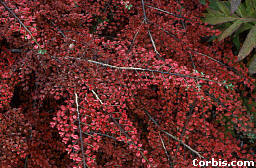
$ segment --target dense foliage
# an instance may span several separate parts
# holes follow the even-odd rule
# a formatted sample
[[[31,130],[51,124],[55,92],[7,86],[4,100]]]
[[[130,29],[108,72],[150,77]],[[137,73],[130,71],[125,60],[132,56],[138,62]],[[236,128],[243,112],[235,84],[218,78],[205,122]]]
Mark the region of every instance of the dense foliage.
[[[51,0],[33,1],[19,0],[7,1],[0,0],[0,120],[0,159],[1,167],[96,167],[192,167],[192,159],[209,160],[213,158],[230,161],[235,160],[255,160],[256,121],[255,106],[255,79],[248,76],[248,70],[243,64],[235,63],[231,44],[220,42],[212,43],[207,40],[222,33],[204,24],[201,19],[208,4],[203,5],[196,0],[145,1],[87,0]]]

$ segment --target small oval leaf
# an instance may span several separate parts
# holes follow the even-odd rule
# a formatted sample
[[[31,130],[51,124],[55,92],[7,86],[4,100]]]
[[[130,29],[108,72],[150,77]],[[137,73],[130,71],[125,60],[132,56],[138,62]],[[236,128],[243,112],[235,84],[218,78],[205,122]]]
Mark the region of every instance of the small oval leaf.
[[[38,49],[38,54],[42,54],[42,55],[46,53],[47,51],[48,50],[41,49],[39,51]]]

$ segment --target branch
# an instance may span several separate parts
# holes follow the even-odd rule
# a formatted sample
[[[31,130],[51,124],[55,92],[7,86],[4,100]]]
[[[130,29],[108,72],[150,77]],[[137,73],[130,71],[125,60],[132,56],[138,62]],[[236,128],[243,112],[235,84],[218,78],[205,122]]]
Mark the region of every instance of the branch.
[[[244,76],[243,75],[239,73],[239,71],[232,67],[231,67],[228,65],[210,56],[203,53],[198,52],[190,48],[189,47],[190,51],[191,51],[195,53],[206,57],[214,61],[215,62],[216,62],[225,67],[229,70],[234,72],[236,74],[240,76],[242,75],[243,78]]]
[[[154,24],[158,27],[160,27],[160,29],[170,36],[175,39],[175,40],[180,42],[181,40],[178,38],[177,38],[175,34],[173,34],[170,32],[164,29],[163,27],[156,23],[149,21],[150,23]]]
[[[112,114],[110,112],[110,117],[113,121],[119,128],[122,133],[125,133],[123,134],[127,137],[126,138],[131,140],[130,144],[131,143],[135,146],[136,146],[140,153],[143,157],[150,165],[151,166],[152,166],[151,164],[144,154],[141,150],[141,148],[138,148],[137,144],[135,144],[126,132],[120,125],[116,120],[117,119],[113,118]],[[93,94],[94,94],[96,98],[101,104],[102,105],[104,105],[103,101],[102,101],[94,90],[91,90]],[[127,142],[128,144],[130,143],[128,142]]]
[[[87,165],[85,159],[85,155],[83,145],[82,131],[80,119],[80,114],[79,109],[78,98],[77,93],[75,93],[75,97],[76,107],[78,119],[79,132],[81,145],[81,149],[83,161],[83,167],[86,168],[89,166]]]
[[[170,166],[170,168],[174,167],[172,165],[171,159],[170,161],[170,157],[167,150],[166,149],[164,142],[161,136],[160,132],[159,131],[159,136],[163,147],[167,158]]]
[[[85,133],[88,134],[91,136],[93,136],[94,133],[98,135],[107,137],[115,140],[118,141],[116,138],[110,135],[101,133],[99,132],[95,132],[92,131]]]
[[[155,47],[155,43],[151,34],[150,30],[148,30],[148,33],[150,37],[151,42],[153,46],[154,50],[158,56],[159,55],[161,54],[157,51],[156,45]]]
[[[227,70],[231,71],[240,76],[244,78],[246,77],[240,73],[239,72],[238,70],[214,58],[206,54],[198,52],[199,51],[196,51],[193,49],[189,47],[188,46],[188,50],[196,54],[198,54],[206,57],[210,59],[215,62],[216,62],[222,66],[226,67],[227,69]],[[163,28],[163,27],[156,23],[151,23],[154,24],[159,27],[160,27],[160,29],[168,35],[175,39],[176,41],[181,42],[186,45],[186,43],[181,41],[180,39],[179,39],[173,34]],[[250,78],[249,80],[251,81]],[[185,51],[187,51],[186,49]]]
[[[110,114],[110,117],[119,128],[125,135],[127,139],[131,139],[129,136],[116,120],[117,119],[113,118],[112,114]],[[93,90],[91,90],[93,94],[94,94],[96,98],[100,103],[101,105],[105,104],[103,102],[99,97],[96,92],[92,89]],[[135,142],[134,145],[136,145]]]
[[[201,158],[204,159],[204,157],[203,156],[199,154],[199,152],[195,150],[188,145],[183,142],[183,141],[178,139],[178,138],[163,130],[160,130],[172,138],[179,142],[184,146],[194,153]]]
[[[27,168],[27,166],[28,154],[25,159],[24,168]]]
[[[151,34],[150,30],[148,30],[148,34],[150,38],[152,44],[155,52],[156,52],[157,55],[160,55],[158,51],[157,50],[155,43]],[[144,19],[145,23],[148,24],[148,20],[146,14],[144,0],[142,0],[142,4]]]
[[[95,96],[98,101],[99,99],[100,104],[103,105],[103,102],[99,97],[96,92],[92,89],[91,92],[92,90],[92,92]]]
[[[147,19],[148,21],[146,14],[145,7],[144,0],[141,0],[143,10],[144,20],[147,25]]]
[[[121,67],[108,64],[102,63],[103,62],[99,62],[92,60],[87,60],[88,62],[96,64],[107,67],[115,69],[124,70],[129,70],[142,71],[155,72],[163,74],[167,74],[175,76],[177,76],[185,78],[199,79],[207,81],[216,82],[214,83],[218,83],[220,82],[204,78],[189,76],[191,75],[186,75],[178,73],[172,73],[163,71],[148,69],[139,68],[135,67]]]
[[[143,21],[142,21],[139,27],[139,29],[135,34],[133,38],[132,42],[128,49],[127,53],[129,53],[131,50],[135,42],[135,40],[138,35],[140,31],[140,29],[143,23]]]
[[[179,142],[188,149],[194,153],[201,158],[205,158],[203,156],[199,154],[199,152],[195,150],[188,145],[186,144],[181,140],[180,140],[175,136],[163,130],[159,130],[162,132],[163,132],[173,139]],[[160,127],[160,126],[153,118],[148,112],[145,108],[144,110],[146,114],[147,114],[150,119],[151,120],[152,120],[154,124],[158,127]]]
[[[189,107],[190,111],[189,109],[189,114],[186,119],[186,121],[183,127],[182,133],[181,134],[180,139],[182,139],[185,133],[187,124],[188,124],[190,119],[191,119],[193,112],[196,102],[196,101],[195,99],[192,105],[191,103]],[[175,155],[174,158],[176,159],[177,154],[179,150],[179,148],[181,144],[182,143],[179,143],[176,149]]]
[[[145,5],[148,7],[159,11],[173,16],[179,18],[181,18],[191,21],[191,20],[184,17],[183,16],[172,13],[169,12],[165,10],[158,8],[148,5]]]
[[[220,101],[218,97],[217,99],[213,94],[210,94],[208,90],[205,90],[204,92],[207,96],[211,97],[212,100],[216,102],[220,105],[226,109],[227,109],[228,112],[230,110],[226,108],[228,108],[228,106],[227,106]]]
[[[214,83],[219,83],[218,81],[212,80],[205,78],[195,77],[188,75],[186,75],[178,73],[172,73],[168,71],[167,72],[165,71],[161,71],[157,70],[147,69],[135,67],[121,67],[100,62],[92,60],[88,60],[81,58],[67,56],[65,57],[60,57],[66,59],[71,59],[83,61],[88,61],[86,62],[92,63],[106,67],[113,68],[111,69],[126,70],[143,71],[153,72],[157,73],[166,74],[174,76],[177,76],[185,78],[197,79],[207,81],[216,82]],[[51,58],[56,59],[60,60],[59,59],[59,58],[54,56],[51,56]]]
[[[10,9],[6,4],[6,3],[1,0],[0,1],[0,2],[5,8],[5,9],[15,17],[15,19],[17,19],[20,24],[29,34],[32,38],[34,42],[38,45],[39,49],[41,49],[41,46],[40,45],[34,37],[31,32],[23,23],[19,18],[13,11],[13,10]]]
[[[57,28],[58,32],[65,38],[66,38],[66,36],[61,29],[57,26],[56,27],[53,21],[48,19],[48,18],[45,19],[49,20],[52,25]]]

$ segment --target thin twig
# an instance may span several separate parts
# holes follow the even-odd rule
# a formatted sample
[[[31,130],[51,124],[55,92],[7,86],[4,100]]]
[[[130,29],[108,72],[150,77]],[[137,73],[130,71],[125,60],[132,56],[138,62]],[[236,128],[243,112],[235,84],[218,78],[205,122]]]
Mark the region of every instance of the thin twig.
[[[191,103],[189,107],[190,111],[189,109],[189,115],[188,115],[185,123],[183,127],[183,129],[181,135],[179,139],[182,139],[185,134],[187,124],[188,124],[192,116],[193,112],[196,102],[196,101],[195,99],[192,105]],[[179,148],[181,144],[180,141],[178,145],[177,145],[175,154],[174,158],[178,157],[177,156],[178,150],[179,152]]]
[[[190,48],[189,47],[190,51],[191,51],[199,55],[205,56],[206,57],[214,61],[215,62],[216,62],[224,66],[228,66],[226,65],[220,61],[215,59],[212,57],[202,53],[195,51]]]
[[[24,168],[27,168],[27,166],[28,154],[25,159],[25,161]]]
[[[201,53],[192,49],[193,48],[188,47],[186,51],[185,49],[186,53],[187,51],[188,50],[196,54],[204,56],[210,59],[215,62],[216,62],[222,66],[226,67],[229,71],[231,71],[240,76],[244,77],[245,76],[240,73],[239,72],[239,71],[232,67],[231,67],[228,65],[208,55],[203,53]],[[186,45],[186,43],[181,41],[180,39],[179,39],[173,34],[163,28],[163,27],[156,23],[151,23],[154,24],[160,28],[160,30],[161,30],[167,34],[168,35],[175,39],[176,41],[181,42]],[[150,22],[149,20],[148,22]]]
[[[204,159],[204,157],[203,156],[199,154],[199,152],[195,150],[188,145],[183,142],[183,141],[178,139],[178,138],[163,130],[161,131],[167,134],[167,135],[179,142],[188,149],[194,153],[201,158]]]
[[[78,96],[76,92],[75,93],[75,100],[76,104],[77,116],[79,129],[80,141],[81,145],[81,149],[83,161],[83,167],[86,168],[88,167],[87,163],[86,165],[85,156],[83,144],[82,131],[80,119],[79,105],[78,100]]]
[[[56,27],[58,31],[65,39],[66,37],[66,36],[61,29],[57,26],[55,26],[55,25],[53,21],[52,20],[48,20],[50,21],[52,25]],[[48,18],[47,17],[47,19],[48,19]]]
[[[159,131],[159,136],[163,147],[167,158],[170,166],[170,168],[174,167],[172,165],[171,159],[170,161],[170,157],[167,150],[164,142],[161,136],[160,132]]]
[[[144,0],[141,0],[143,10],[144,20],[147,25],[147,18],[145,8]]]
[[[32,38],[34,42],[38,45],[39,49],[41,49],[41,46],[40,45],[32,34],[31,32],[23,23],[19,18],[13,11],[13,10],[10,9],[6,4],[6,3],[1,0],[0,1],[0,3],[4,6],[6,10],[12,14],[15,18],[16,19],[17,19],[20,24],[29,34]]]
[[[116,119],[113,118],[112,114],[110,114],[110,117],[119,128],[125,135],[127,139],[130,139],[129,135],[125,132],[125,131],[116,120]],[[96,98],[100,103],[101,105],[105,104],[103,102],[99,97],[96,92],[92,89],[93,90],[91,90],[93,94],[94,94]]]
[[[148,33],[150,37],[151,42],[153,46],[154,50],[155,51],[157,55],[161,55],[160,54],[157,49],[153,38],[151,34],[150,30],[148,30]]]
[[[218,97],[217,99],[213,94],[208,93],[210,92],[206,90],[204,92],[207,96],[211,97],[212,100],[216,102],[220,105],[226,109],[227,109],[228,112],[230,110],[226,108],[228,108],[228,106],[227,106],[220,101]]]
[[[159,11],[173,16],[179,18],[181,18],[191,21],[191,20],[184,17],[180,15],[175,14],[162,9],[148,5],[144,5],[148,7]]]
[[[194,153],[201,158],[205,158],[203,156],[199,154],[199,152],[195,150],[188,145],[186,144],[181,140],[180,140],[175,136],[163,130],[159,130],[162,132],[163,132],[173,139],[179,142],[188,149]],[[144,110],[146,114],[147,114],[150,119],[151,120],[152,120],[155,125],[159,127],[161,126],[153,119],[153,118],[145,108]]]
[[[154,40],[151,34],[150,30],[148,30],[148,34],[150,38],[152,45],[156,54],[159,55],[161,54],[157,51],[157,50]],[[142,4],[144,19],[145,23],[148,24],[148,19],[146,15],[145,7],[144,0],[142,0]]]
[[[170,32],[166,30],[160,25],[156,23],[149,21],[148,22],[157,26],[158,27],[160,27],[160,29],[173,38],[177,41],[179,42],[182,41],[178,38],[177,38],[175,34],[173,34]]]
[[[115,69],[124,70],[129,70],[142,71],[155,72],[163,74],[167,74],[175,76],[178,76],[186,78],[199,79],[207,81],[216,82],[214,83],[218,83],[220,82],[204,78],[189,76],[191,75],[186,75],[178,73],[172,73],[163,71],[148,69],[139,68],[135,67],[121,67],[108,64],[102,63],[103,62],[99,62],[92,60],[87,60],[88,62],[96,64],[107,67]]]
[[[91,131],[86,133],[89,134],[92,136],[94,135],[92,134],[97,134],[98,135],[107,137],[115,140],[118,141],[116,138],[110,135],[101,133],[99,132],[95,132]]]
[[[125,136],[128,140],[130,140],[132,141],[128,142],[128,144],[132,143],[133,145],[137,147],[138,150],[142,156],[150,165],[151,166],[152,166],[151,164],[144,154],[141,150],[143,149],[139,148],[138,148],[137,144],[135,144],[130,137],[126,132],[117,121],[112,115],[110,112],[110,117],[113,121],[119,128],[120,130]],[[92,89],[93,90],[91,90],[93,94],[94,94],[96,98],[101,104],[102,105],[104,105],[103,101],[100,99],[96,92]]]
[[[131,44],[128,48],[127,54],[128,53],[131,51],[131,50],[135,42],[135,40],[139,33],[142,25],[143,25],[143,20],[139,26],[139,29],[135,34],[134,36]]]
[[[187,53],[191,56],[190,57],[192,64],[194,70],[196,70],[196,68],[195,64],[193,60],[193,57],[191,53]]]
[[[98,101],[102,104],[100,105],[103,105],[103,101],[99,98],[95,91],[93,89],[91,90],[92,92],[95,96],[97,100],[100,100]]]

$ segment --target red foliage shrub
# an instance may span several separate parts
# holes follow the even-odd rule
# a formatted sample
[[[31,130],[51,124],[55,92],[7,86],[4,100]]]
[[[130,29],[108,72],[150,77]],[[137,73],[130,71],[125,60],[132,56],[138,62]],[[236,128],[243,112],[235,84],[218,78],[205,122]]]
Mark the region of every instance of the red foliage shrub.
[[[255,100],[255,80],[247,75],[247,67],[232,62],[233,56],[230,44],[220,43],[209,43],[206,39],[219,33],[201,22],[200,18],[205,7],[196,1],[157,1],[149,2],[132,0],[128,1],[83,1],[79,0],[31,1],[17,0],[6,2],[0,0],[0,35],[1,72],[0,91],[0,122],[1,128],[0,141],[2,146],[0,159],[2,166],[17,167],[85,167],[191,167],[194,158],[209,160],[213,158],[227,160],[255,160],[254,146],[244,138],[255,134],[255,126],[251,114],[244,105],[242,97],[246,96],[251,103]]]

